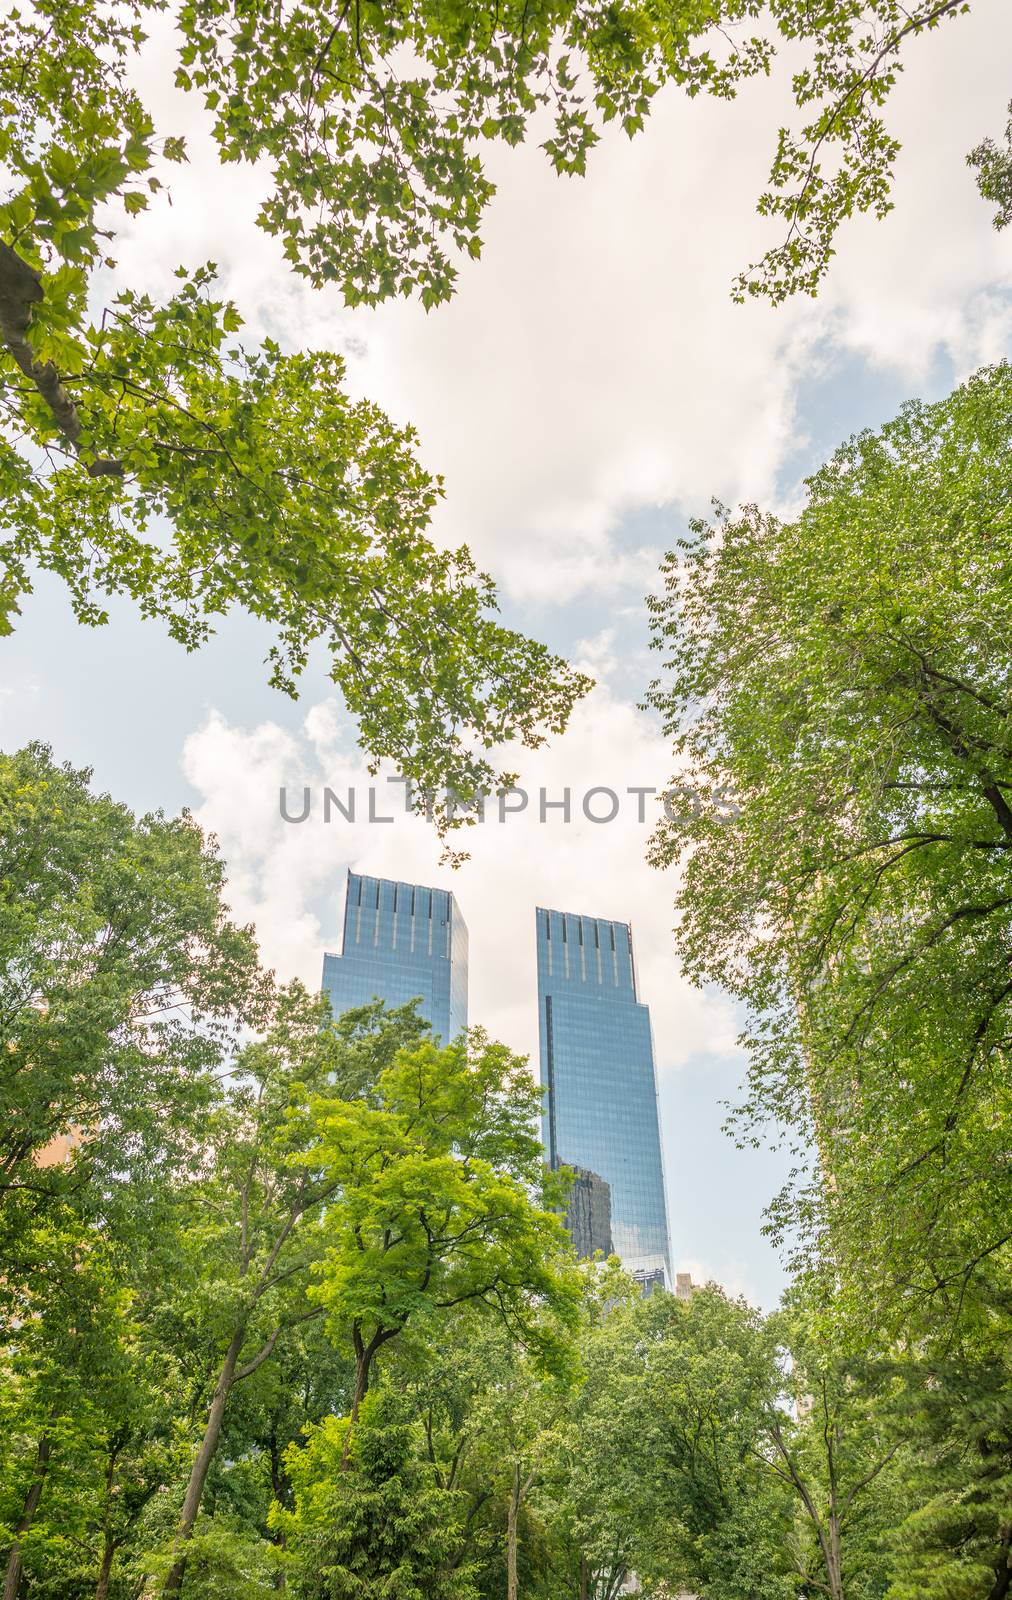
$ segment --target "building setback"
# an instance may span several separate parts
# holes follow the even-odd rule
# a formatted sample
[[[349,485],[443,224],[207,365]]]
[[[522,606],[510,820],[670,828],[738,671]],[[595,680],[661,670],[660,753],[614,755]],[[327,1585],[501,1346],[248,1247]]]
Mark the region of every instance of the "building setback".
[[[596,1173],[610,1188],[610,1229],[615,1250],[629,1271],[643,1276],[662,1272],[670,1282],[668,1235],[652,1035],[648,1007],[638,999],[630,926],[538,907],[536,917],[541,1080],[545,1090],[543,1139],[550,1166],[569,1165]]]
[[[421,1002],[418,1010],[445,1044],[467,1027],[468,979],[468,932],[453,893],[447,891],[348,872],[341,953],[324,955],[322,987],[335,1015],[378,999],[395,1008],[417,997]]]

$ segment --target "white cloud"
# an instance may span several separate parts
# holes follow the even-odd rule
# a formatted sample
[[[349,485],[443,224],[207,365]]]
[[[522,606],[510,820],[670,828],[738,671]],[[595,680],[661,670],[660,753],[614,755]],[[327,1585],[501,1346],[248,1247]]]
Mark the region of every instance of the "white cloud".
[[[433,831],[420,819],[405,815],[401,788],[369,778],[332,703],[317,704],[306,716],[302,738],[267,723],[248,730],[232,727],[216,711],[186,740],[184,773],[201,797],[194,814],[220,841],[229,869],[229,898],[236,917],[255,922],[265,959],[285,977],[298,976],[314,988],[319,982],[323,948],[339,948],[344,871],[348,866],[378,875],[449,886],[458,898],[471,934],[471,1015],[516,1049],[534,1054],[537,1036],[533,913],[535,903],[632,922],[642,998],[650,1004],[661,1075],[676,1069],[692,1054],[733,1050],[736,1027],[729,1006],[690,987],[676,968],[671,932],[674,882],[645,865],[643,848],[660,802],[627,794],[629,787],[666,787],[672,758],[664,742],[634,708],[599,686],[577,711],[565,737],[526,758],[522,783],[530,798],[525,811],[500,821],[493,801],[484,824],[466,830],[471,859],[458,869],[438,866]],[[356,821],[349,824],[335,807],[323,822],[323,789],[328,785],[346,802],[349,787],[356,792]],[[607,795],[586,796],[600,785],[616,792],[620,807],[616,820],[594,824],[584,813],[582,804],[603,817],[614,805]],[[290,817],[301,814],[304,785],[310,787],[312,810],[305,823],[283,821],[278,794],[284,784]],[[387,824],[365,821],[370,787],[375,788],[375,815],[395,818]],[[570,791],[570,822],[556,804]],[[540,792],[548,803],[541,820]]]
[[[722,1258],[718,1266],[698,1257],[684,1256],[674,1260],[673,1271],[690,1273],[694,1287],[703,1287],[714,1282],[728,1295],[736,1298],[741,1296],[754,1305],[762,1305],[763,1295],[757,1283],[754,1267],[732,1256]],[[772,1305],[766,1304],[766,1310],[772,1309]]]
[[[982,201],[965,156],[986,135],[1001,136],[1007,120],[1012,17],[996,0],[983,0],[968,16],[959,17],[911,42],[905,53],[906,67],[892,96],[888,122],[904,145],[897,163],[896,208],[884,224],[863,218],[847,227],[823,300],[838,342],[873,363],[899,371],[916,391],[939,351],[950,358],[960,376],[1008,352],[1012,320],[1012,255],[1008,236],[992,228],[993,208]]]

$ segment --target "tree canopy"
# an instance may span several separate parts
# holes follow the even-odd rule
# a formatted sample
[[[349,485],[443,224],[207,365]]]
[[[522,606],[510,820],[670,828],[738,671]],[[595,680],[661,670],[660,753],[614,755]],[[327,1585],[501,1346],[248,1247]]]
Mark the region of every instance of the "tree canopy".
[[[179,290],[160,303],[140,281],[109,289],[119,219],[165,203],[173,164],[189,159],[184,139],[155,125],[134,70],[149,18],[166,7],[145,1],[43,0],[0,21],[0,156],[11,182],[0,208],[0,491],[4,496],[0,629],[9,631],[40,567],[61,576],[81,622],[103,623],[109,596],[125,594],[190,650],[200,645],[221,615],[239,606],[276,629],[268,659],[272,683],[291,693],[318,640],[372,759],[390,759],[423,790],[449,786],[463,796],[506,779],[488,752],[513,740],[532,746],[561,729],[587,681],[544,648],[498,623],[494,588],[465,549],[443,550],[426,531],[440,487],[417,463],[412,432],[346,392],[343,360],[333,353],[240,343],[240,312],[216,294],[213,264],[179,262]],[[910,11],[893,0],[805,7],[777,0],[764,17],[752,0],[724,0],[718,7],[550,3],[481,7],[441,0],[395,9],[309,2],[284,10],[191,0],[171,7],[174,52],[157,65],[213,114],[213,160],[260,163],[270,179],[258,222],[281,241],[290,266],[317,288],[333,282],[350,305],[416,292],[428,307],[453,293],[457,254],[480,255],[482,218],[493,191],[482,157],[490,140],[516,144],[535,128],[560,173],[581,174],[606,122],[636,134],[665,85],[730,99],[744,80],[770,71],[778,42],[802,53],[792,87],[802,126],[782,130],[759,211],[783,221],[784,239],[738,279],[736,294],[814,292],[828,267],[839,222],[857,210],[885,214],[897,144],[883,117],[907,41],[967,8],[958,0],[938,0]],[[985,152],[981,186],[992,195],[997,167]]]
[[[1010,850],[1012,846],[1010,450],[1012,369],[1004,364],[981,372],[937,405],[910,404],[885,429],[853,438],[808,484],[808,504],[796,520],[783,521],[751,507],[704,528],[666,563],[667,593],[653,605],[656,639],[669,668],[653,690],[684,766],[678,782],[694,796],[654,838],[657,864],[685,857],[679,948],[691,974],[723,983],[750,1005],[752,1114],[789,1123],[820,1146],[822,1174],[793,1218],[817,1222],[861,1289],[925,1297],[959,1282],[1009,1241],[1009,1186]]]
[[[166,1126],[174,1127],[183,1148],[192,1138],[194,1117],[206,1103],[204,1085],[221,1060],[240,1012],[255,1026],[268,990],[250,930],[234,926],[222,901],[224,867],[216,851],[188,818],[134,817],[126,807],[90,790],[90,774],[55,762],[46,746],[32,745],[12,755],[0,755],[0,1082],[4,1111],[0,1133],[0,1238],[8,1255],[1,1295],[15,1283],[11,1268],[26,1217],[39,1215],[67,1189],[100,1172],[105,1183],[143,1183],[153,1149],[164,1149]],[[69,1162],[45,1165],[46,1152],[62,1141],[71,1145],[85,1128],[90,1137]]]

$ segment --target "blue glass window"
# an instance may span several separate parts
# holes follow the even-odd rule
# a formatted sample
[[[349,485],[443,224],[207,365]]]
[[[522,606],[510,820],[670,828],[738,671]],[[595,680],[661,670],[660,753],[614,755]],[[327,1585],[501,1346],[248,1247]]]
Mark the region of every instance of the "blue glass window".
[[[468,962],[468,932],[454,896],[450,891],[348,873],[341,954],[324,954],[322,986],[336,1015],[379,998],[394,1008],[418,997],[420,1014],[431,1024],[434,1034],[446,1044],[467,1027]]]

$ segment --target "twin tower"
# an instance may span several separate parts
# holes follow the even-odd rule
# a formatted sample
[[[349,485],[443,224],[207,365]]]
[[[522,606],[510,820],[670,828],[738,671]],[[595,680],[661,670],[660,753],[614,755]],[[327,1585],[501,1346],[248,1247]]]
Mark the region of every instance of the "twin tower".
[[[568,1220],[579,1252],[614,1251],[647,1289],[671,1278],[653,1046],[648,1006],[638,1000],[631,931],[627,924],[538,908],[535,912],[541,1081],[545,1090],[542,1135],[548,1163],[573,1167],[577,1173]],[[468,932],[453,893],[348,872],[341,955],[324,956],[323,986],[335,1015],[378,998],[395,1007],[419,997],[421,1013],[444,1042],[456,1037],[468,1024]]]

